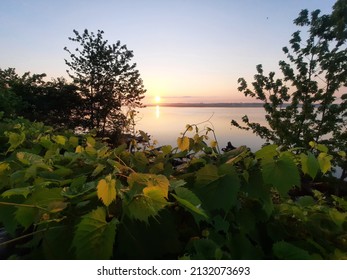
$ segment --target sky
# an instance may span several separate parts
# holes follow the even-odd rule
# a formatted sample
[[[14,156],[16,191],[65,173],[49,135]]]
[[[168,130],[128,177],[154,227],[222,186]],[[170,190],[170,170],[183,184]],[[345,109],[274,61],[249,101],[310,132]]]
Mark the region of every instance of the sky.
[[[147,91],[144,103],[152,103],[156,96],[160,96],[162,102],[253,102],[253,99],[246,98],[237,89],[237,79],[243,77],[251,83],[257,64],[262,64],[265,72],[273,71],[279,72],[278,61],[285,58],[281,48],[288,45],[292,33],[299,29],[292,23],[302,9],[314,10],[319,9],[324,13],[330,13],[335,0],[146,0],[58,0],[0,0],[0,69],[15,68],[19,75],[29,71],[33,74],[46,73],[48,78],[67,77],[65,59],[69,59],[68,53],[63,50],[65,46],[71,49],[78,47],[67,39],[73,36],[74,29],[82,33],[85,28],[94,33],[101,29],[105,32],[103,38],[108,40],[110,44],[119,41],[133,51],[134,55],[132,62],[136,63]]]

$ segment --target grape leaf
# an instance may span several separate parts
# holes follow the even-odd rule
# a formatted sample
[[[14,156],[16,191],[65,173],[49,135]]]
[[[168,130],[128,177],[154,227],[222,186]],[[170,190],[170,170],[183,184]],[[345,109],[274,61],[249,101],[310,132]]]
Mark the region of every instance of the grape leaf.
[[[76,248],[76,257],[79,259],[109,259],[112,255],[116,232],[116,228],[118,223],[118,220],[114,218],[109,222],[106,221],[106,212],[104,208],[98,207],[97,209],[83,216],[81,222],[77,226],[74,236],[72,244],[73,247]]]
[[[55,205],[59,202],[63,202],[64,200],[61,195],[62,189],[60,188],[46,189],[48,188],[43,188],[37,190],[31,194],[27,200],[23,204],[23,206],[19,206],[15,214],[16,219],[24,228],[28,228],[32,224],[39,221],[41,217],[42,212],[41,208],[45,208],[48,212]]]
[[[196,172],[196,183],[194,183],[198,186],[201,186],[209,184],[214,181],[218,180],[220,176],[219,176],[218,172],[218,168],[214,165],[210,164],[207,164]]]
[[[6,173],[5,172],[5,171],[10,169],[10,167],[9,163],[3,162],[1,162],[0,165],[0,174]]]
[[[208,218],[208,217],[204,210],[200,208],[201,206],[201,200],[190,190],[186,188],[182,187],[176,187],[175,189],[176,195],[172,193],[171,195],[178,201],[178,203],[187,209],[202,216],[206,218]]]
[[[319,165],[323,174],[324,174],[330,170],[331,168],[331,161],[333,158],[332,156],[327,154],[323,152],[319,154],[318,159]]]
[[[101,199],[105,206],[109,206],[116,198],[116,180],[111,178],[111,176],[107,176],[106,179],[101,179],[98,184],[97,187],[97,194],[99,199]]]
[[[21,132],[20,134],[13,132],[7,132],[5,135],[9,138],[8,142],[10,145],[10,146],[7,151],[8,152],[9,152],[13,151],[25,141],[26,137],[24,132]]]
[[[278,154],[277,150],[278,146],[273,144],[274,145],[267,145],[262,148],[255,153],[255,155],[257,159],[272,158]]]
[[[263,161],[262,164],[262,172],[264,183],[271,185],[276,188],[282,196],[286,196],[289,190],[294,186],[300,186],[300,176],[297,167],[294,162],[290,157],[286,156],[282,156],[276,160],[275,159]]]
[[[25,197],[26,199],[29,194],[30,194],[31,190],[32,187],[24,187],[20,188],[13,188],[6,191],[1,194],[2,197],[9,197],[15,195],[20,195]]]
[[[284,241],[279,241],[273,245],[273,251],[275,256],[280,259],[285,260],[308,260],[312,259],[310,255],[307,251],[300,248],[294,245]]]
[[[212,179],[209,184],[207,180],[198,181],[195,183],[202,182],[204,183],[200,185],[198,184],[195,185],[196,189],[195,194],[196,192],[202,202],[202,207],[209,211],[220,209],[227,211],[234,206],[237,201],[237,195],[239,191],[240,187],[240,182],[237,174],[233,168],[230,168],[229,174],[220,175],[219,179]],[[215,178],[215,174],[214,176],[211,178]]]
[[[306,174],[310,175],[313,180],[316,176],[320,168],[319,163],[315,157],[312,153],[308,152],[308,154],[307,155],[303,154],[301,154],[301,157],[302,171]]]
[[[100,174],[100,172],[102,172],[105,167],[105,165],[98,163],[96,167],[91,175],[93,177],[94,177]]]
[[[177,142],[178,148],[182,151],[188,150],[189,148],[189,143],[190,145],[189,138],[185,136],[182,137],[179,137],[177,138]]]
[[[53,139],[56,143],[61,145],[63,146],[65,145],[67,140],[65,136],[60,135],[56,135],[57,136],[53,136],[52,140]]]

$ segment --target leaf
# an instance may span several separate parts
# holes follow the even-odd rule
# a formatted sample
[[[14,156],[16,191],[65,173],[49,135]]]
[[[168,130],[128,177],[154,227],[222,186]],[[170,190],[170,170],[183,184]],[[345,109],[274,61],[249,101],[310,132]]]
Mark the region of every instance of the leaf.
[[[96,167],[91,175],[93,177],[94,177],[100,174],[100,172],[102,172],[105,167],[105,165],[98,163]]]
[[[9,170],[10,168],[10,167],[9,163],[3,162],[1,162],[0,165],[0,175],[4,173],[4,171]]]
[[[10,145],[10,146],[7,151],[8,152],[9,152],[13,151],[25,141],[26,137],[24,133],[22,131],[20,134],[13,132],[6,132],[5,135],[9,138],[8,142]]]
[[[217,141],[213,140],[210,142],[210,146],[213,148],[217,147],[218,143]]]
[[[67,140],[65,136],[60,135],[56,135],[51,138],[58,144],[63,146],[65,145]]]
[[[265,146],[261,149],[255,153],[256,159],[272,158],[277,155],[278,155],[278,151],[277,150],[278,146],[273,144],[274,145],[267,145]]]
[[[69,142],[74,148],[78,146],[79,144],[79,138],[75,136],[71,136],[69,139]]]
[[[86,139],[86,143],[88,147],[94,147],[96,143],[96,142],[94,138],[90,136],[89,135]]]
[[[301,154],[301,158],[302,170],[304,173],[304,174],[308,174],[313,179],[315,178],[320,168],[319,163],[315,157],[311,152],[308,152],[307,155],[303,154]]]
[[[178,148],[182,151],[188,150],[189,148],[189,138],[185,136],[181,137],[179,137],[177,138],[177,142]]]
[[[48,212],[52,204],[65,201],[61,195],[62,189],[58,188],[51,189],[43,188],[37,190],[31,194],[29,198],[23,202],[23,206],[19,206],[15,214],[16,220],[25,228],[27,228],[34,223],[38,222],[41,218],[40,215],[43,211],[41,208],[47,209]]]
[[[24,187],[20,188],[16,188],[10,189],[2,193],[1,197],[9,197],[15,195],[20,195],[25,197],[26,199],[28,195],[29,195],[31,191],[31,187]]]
[[[26,165],[35,164],[43,164],[43,159],[41,156],[27,152],[18,152],[16,155],[18,160],[22,163]]]
[[[274,254],[278,259],[285,260],[308,260],[312,259],[310,255],[307,251],[300,248],[296,246],[284,241],[276,242],[273,246],[273,250]]]
[[[196,191],[195,192],[199,197],[201,199],[203,208],[209,211],[221,209],[228,211],[236,204],[239,190],[240,190],[240,181],[238,175],[235,170],[233,166],[226,165],[222,168],[228,168],[228,174],[218,175],[218,178],[213,172],[213,176],[210,175],[204,178],[204,180],[197,180],[195,184]],[[202,176],[201,172],[198,176]],[[205,179],[210,178],[209,181]]]
[[[168,196],[169,182],[167,178],[162,175],[146,174],[136,173],[132,173],[128,180],[129,186],[131,186],[131,190],[128,194],[129,200],[125,207],[128,215],[133,218],[141,221],[148,222],[149,217],[154,217],[159,214],[157,213],[161,210],[167,205],[169,204],[166,199]]]
[[[324,152],[323,152],[318,155],[318,162],[321,170],[323,174],[324,174],[330,170],[332,166],[331,165],[331,161],[333,158],[332,156],[327,154]]]
[[[196,172],[196,183],[194,184],[201,186],[209,184],[214,181],[218,180],[219,178],[218,170],[217,166],[211,164],[207,164]]]
[[[262,162],[262,172],[264,183],[271,185],[276,188],[279,192],[281,196],[286,196],[289,190],[294,186],[300,186],[300,177],[298,169],[293,160],[289,157],[285,156],[282,156],[278,159],[268,160]]]
[[[202,216],[206,218],[208,218],[208,217],[204,210],[200,208],[201,206],[201,200],[190,190],[186,188],[182,187],[176,187],[175,189],[176,195],[172,193],[171,195],[184,207],[189,210]]]
[[[116,198],[116,181],[115,179],[111,179],[111,176],[107,176],[106,179],[101,179],[98,184],[97,187],[97,194],[99,199],[101,199],[105,206],[109,206]]]
[[[98,207],[97,209],[83,216],[81,222],[77,226],[73,240],[72,246],[76,248],[76,255],[77,259],[95,259],[93,260],[110,259],[113,252],[113,246],[115,241],[116,229],[118,223],[118,220],[114,218],[109,222],[106,221],[106,212],[104,208]]]
[[[193,127],[191,125],[187,124],[186,127],[187,132],[188,131],[192,131],[193,129]]]
[[[347,222],[347,213],[342,213],[337,210],[333,208],[331,209],[329,209],[329,215],[331,219],[338,227],[342,229],[343,224],[346,222]]]

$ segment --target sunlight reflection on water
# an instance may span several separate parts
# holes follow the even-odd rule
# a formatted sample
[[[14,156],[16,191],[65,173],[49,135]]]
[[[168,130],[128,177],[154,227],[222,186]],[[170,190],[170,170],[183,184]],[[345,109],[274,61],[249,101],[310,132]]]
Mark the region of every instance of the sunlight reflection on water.
[[[177,138],[185,131],[187,123],[191,125],[200,123],[199,130],[201,133],[205,133],[207,127],[214,129],[220,148],[226,147],[228,140],[235,146],[246,145],[254,151],[258,150],[265,141],[251,132],[232,127],[230,123],[233,118],[239,122],[244,115],[248,115],[250,121],[254,121],[265,125],[264,109],[255,107],[249,108],[229,108],[213,107],[209,108],[203,107],[162,107],[157,105],[152,107],[141,108],[139,111],[136,129],[144,131],[151,135],[151,140],[157,140],[159,146],[164,145],[171,145],[175,147]],[[194,132],[189,132],[188,136],[193,136]],[[213,135],[209,134],[212,141]]]

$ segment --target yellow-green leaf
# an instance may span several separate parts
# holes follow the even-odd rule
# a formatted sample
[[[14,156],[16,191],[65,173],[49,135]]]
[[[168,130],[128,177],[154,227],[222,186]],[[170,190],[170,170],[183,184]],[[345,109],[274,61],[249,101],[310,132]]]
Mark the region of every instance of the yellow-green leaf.
[[[116,198],[116,186],[115,188],[116,183],[115,179],[111,179],[109,176],[105,178],[107,179],[101,179],[98,184],[97,187],[97,194],[99,199],[101,199],[105,206],[109,206]]]
[[[78,145],[75,150],[75,153],[82,153],[83,151],[83,147],[79,145]]]
[[[332,156],[327,154],[328,153],[323,152],[319,154],[318,159],[319,165],[323,174],[324,174],[330,170],[331,168],[331,161],[333,158]]]
[[[214,148],[218,145],[218,142],[214,140],[213,139],[210,143],[210,145],[213,149]]]
[[[189,138],[185,136],[181,137],[179,137],[177,138],[177,142],[178,148],[182,151],[188,150],[189,148]]]
[[[193,127],[191,125],[187,124],[186,127],[187,132],[188,131],[192,131],[193,129]]]
[[[96,143],[95,139],[92,137],[88,136],[86,140],[87,146],[89,146],[94,147]]]
[[[64,146],[66,142],[67,139],[65,139],[67,138],[61,135],[57,135],[53,137],[53,139],[56,143],[61,145]]]
[[[100,173],[105,167],[105,165],[98,163],[91,176],[94,177],[100,174]]]
[[[8,170],[10,165],[8,164],[10,163],[2,162],[0,164],[0,173],[1,175],[4,171]]]

